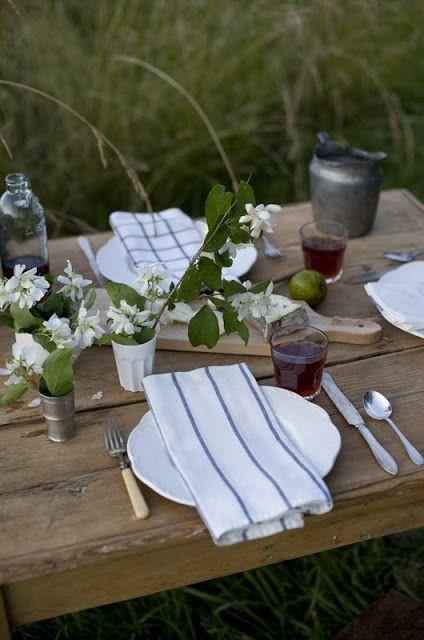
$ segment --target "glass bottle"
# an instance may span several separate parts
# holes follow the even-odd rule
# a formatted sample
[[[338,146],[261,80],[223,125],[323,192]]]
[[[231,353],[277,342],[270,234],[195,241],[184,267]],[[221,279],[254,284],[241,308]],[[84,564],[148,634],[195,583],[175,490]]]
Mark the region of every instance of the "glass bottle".
[[[38,275],[46,275],[49,270],[46,222],[44,210],[36,195],[32,192],[29,179],[23,173],[14,173],[6,176],[6,190],[0,199],[0,257],[4,276],[10,278],[13,274],[14,266],[18,264],[25,264],[27,270],[36,266]]]

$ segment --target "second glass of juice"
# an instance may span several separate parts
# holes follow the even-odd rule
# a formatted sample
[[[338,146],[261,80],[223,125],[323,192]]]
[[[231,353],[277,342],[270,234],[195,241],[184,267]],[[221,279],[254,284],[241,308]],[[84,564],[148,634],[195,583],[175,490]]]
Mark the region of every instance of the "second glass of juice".
[[[331,221],[321,221],[306,223],[300,230],[301,243],[303,251],[305,268],[315,270],[323,274],[327,283],[333,283],[340,279],[342,272],[342,267],[348,236],[347,231],[343,224]]]
[[[328,346],[328,339],[325,333],[311,326],[301,326],[291,325],[282,328],[273,333],[270,340],[271,352],[277,385],[301,395],[308,400],[312,400],[320,394],[322,374],[326,361]]]

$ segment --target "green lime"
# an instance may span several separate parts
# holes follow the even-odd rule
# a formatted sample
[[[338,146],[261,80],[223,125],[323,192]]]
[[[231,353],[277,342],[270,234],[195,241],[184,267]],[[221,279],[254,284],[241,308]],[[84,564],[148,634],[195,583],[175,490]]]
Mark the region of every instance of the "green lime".
[[[327,284],[323,275],[317,271],[311,270],[302,270],[293,275],[289,281],[288,288],[290,297],[295,300],[302,300],[307,302],[311,307],[315,307],[322,303],[326,297],[327,293]]]

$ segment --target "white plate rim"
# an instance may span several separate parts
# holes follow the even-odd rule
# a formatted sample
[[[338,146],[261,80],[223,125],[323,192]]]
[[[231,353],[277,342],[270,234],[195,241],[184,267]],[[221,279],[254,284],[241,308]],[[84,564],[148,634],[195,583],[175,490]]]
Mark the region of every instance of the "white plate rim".
[[[328,468],[322,477],[326,477],[333,467],[340,451],[341,445],[341,436],[339,431],[332,421],[328,413],[318,405],[308,402],[293,392],[273,386],[261,385],[261,389],[266,396],[283,391],[285,393],[307,402],[308,406],[325,420],[330,432],[332,432],[335,441],[334,452],[328,463]],[[137,469],[137,462],[131,450],[131,441],[134,433],[137,429],[142,428],[143,421],[152,412],[148,411],[143,416],[140,421],[132,430],[128,438],[127,445],[127,453],[130,460],[133,471],[137,478],[158,494],[165,498],[177,503],[193,507],[196,503],[192,500],[187,500],[169,493],[160,488],[152,481]]]

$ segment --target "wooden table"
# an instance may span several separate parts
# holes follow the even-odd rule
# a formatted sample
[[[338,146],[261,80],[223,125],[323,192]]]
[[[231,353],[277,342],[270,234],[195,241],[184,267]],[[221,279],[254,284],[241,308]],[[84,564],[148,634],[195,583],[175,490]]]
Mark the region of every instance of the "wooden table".
[[[134,520],[117,464],[103,450],[102,426],[106,420],[116,420],[128,434],[148,409],[142,395],[125,392],[119,387],[112,351],[104,346],[83,354],[77,363],[77,438],[62,445],[47,441],[45,426],[37,409],[28,408],[28,399],[17,408],[1,410],[0,543],[0,638],[8,638],[8,627],[197,582],[424,525],[424,473],[411,462],[388,427],[375,426],[381,440],[399,462],[399,475],[393,478],[380,469],[357,431],[350,429],[323,393],[317,402],[327,410],[342,434],[342,451],[327,480],[336,505],[330,514],[309,517],[303,529],[225,548],[215,547],[194,509],[167,501],[146,488],[145,493],[153,514],[147,521]],[[384,329],[381,341],[369,346],[331,345],[328,362],[332,375],[359,408],[363,391],[370,387],[382,390],[392,401],[397,422],[418,448],[424,449],[424,342],[382,321]],[[369,236],[350,241],[345,261],[345,277],[366,269],[386,268],[389,264],[381,257],[383,249],[410,249],[424,246],[424,208],[405,190],[383,192],[375,228]],[[302,266],[297,234],[300,225],[312,217],[309,203],[286,208],[274,238],[284,248],[288,257],[276,262],[261,257],[249,277],[256,280],[266,277],[279,278],[285,271]],[[320,313],[364,317],[377,316],[362,287],[341,283],[332,286]],[[208,364],[222,364],[244,360],[237,356],[160,351],[157,355],[157,371],[186,370]],[[90,277],[90,269],[73,237],[50,242],[52,271],[60,272],[68,255],[77,270]],[[244,358],[262,384],[274,384],[271,359],[267,357]],[[10,329],[0,328],[0,345],[2,361],[10,349],[13,335]],[[99,247],[110,234],[93,235],[93,243]],[[97,390],[105,391],[102,400],[91,400]]]

